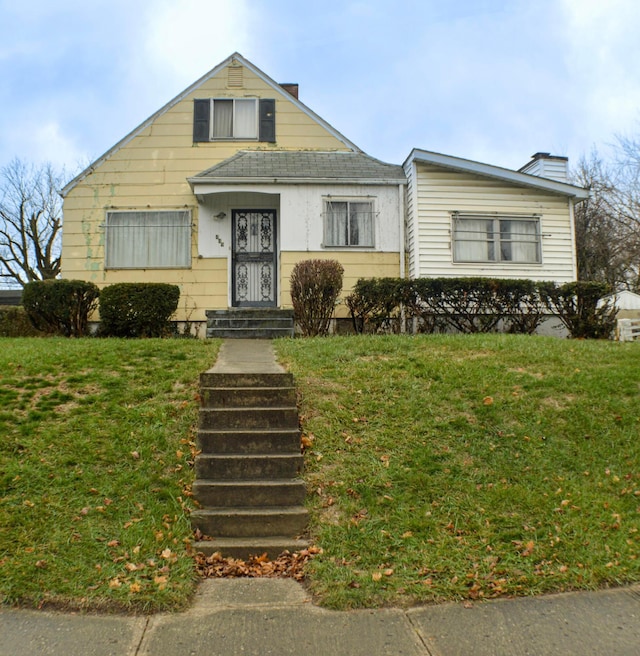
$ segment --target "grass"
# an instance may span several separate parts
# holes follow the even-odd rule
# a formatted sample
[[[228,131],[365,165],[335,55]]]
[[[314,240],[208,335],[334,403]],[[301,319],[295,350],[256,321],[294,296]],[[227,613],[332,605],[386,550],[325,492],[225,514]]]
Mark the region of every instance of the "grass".
[[[324,551],[309,564],[308,583],[320,603],[333,608],[371,607],[603,587],[640,580],[638,555],[640,515],[640,345],[495,335],[487,336],[353,337],[278,341],[275,348],[297,377],[305,436],[312,538]],[[219,343],[190,340],[0,339],[0,601],[8,604],[144,611],[181,609],[188,603],[195,585],[194,564],[187,547],[191,534],[188,518],[197,408],[197,376],[214,363]]]
[[[194,588],[193,562],[186,547],[191,534],[187,512],[197,413],[197,375],[215,362],[218,343],[192,340],[0,339],[0,601],[11,604],[152,611],[186,606]]]
[[[309,566],[309,585],[320,602],[335,609],[541,593],[617,585],[640,580],[640,438],[640,345],[494,335],[490,336],[350,337],[276,342],[278,353],[296,376],[307,445],[307,479],[310,491],[311,531],[314,542],[325,550]]]

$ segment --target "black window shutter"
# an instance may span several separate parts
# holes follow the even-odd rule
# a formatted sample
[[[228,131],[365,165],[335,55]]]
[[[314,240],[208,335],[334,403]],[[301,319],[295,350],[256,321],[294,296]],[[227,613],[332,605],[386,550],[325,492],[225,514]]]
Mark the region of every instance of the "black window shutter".
[[[275,117],[275,99],[260,99],[259,104],[259,141],[268,142],[276,142]]]
[[[210,121],[210,99],[194,99],[193,142],[208,142],[210,139],[209,120]]]

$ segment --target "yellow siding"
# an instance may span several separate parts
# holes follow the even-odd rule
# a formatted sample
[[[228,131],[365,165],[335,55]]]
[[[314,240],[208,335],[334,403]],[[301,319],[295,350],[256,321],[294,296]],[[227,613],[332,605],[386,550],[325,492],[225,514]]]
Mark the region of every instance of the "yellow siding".
[[[359,278],[387,277],[399,277],[400,273],[399,254],[367,251],[352,251],[330,252],[322,251],[320,252],[281,252],[281,274],[280,278],[281,290],[281,303],[283,307],[291,307],[290,284],[290,279],[293,268],[297,262],[310,259],[337,260],[344,266],[343,285],[341,299],[346,298]],[[336,317],[347,317],[349,312],[342,301],[336,310]]]
[[[234,85],[242,80],[242,88],[230,88],[227,67],[178,102],[109,156],[69,192],[64,203],[64,229],[62,249],[63,277],[90,280],[101,286],[124,281],[159,281],[180,284],[182,291],[179,319],[204,320],[204,310],[228,307],[228,264],[225,258],[197,259],[196,226],[194,230],[191,269],[172,269],[103,271],[105,211],[109,209],[151,209],[190,208],[197,226],[197,204],[186,179],[232,156],[240,149],[280,150],[285,149],[350,150],[342,141],[291,102],[291,98],[285,90],[279,92],[245,67],[241,77],[233,77]],[[211,97],[251,97],[276,99],[276,144],[252,141],[192,143],[193,99]]]
[[[570,214],[570,202],[566,197],[460,172],[454,172],[423,164],[417,164],[417,200],[413,209],[417,214],[417,231],[411,237],[417,240],[420,261],[412,261],[412,272],[420,277],[453,276],[485,276],[542,280],[570,281],[575,279],[573,236]],[[541,215],[542,251],[542,264],[522,265],[508,263],[466,264],[453,262],[451,243],[451,212],[470,212],[528,213]]]

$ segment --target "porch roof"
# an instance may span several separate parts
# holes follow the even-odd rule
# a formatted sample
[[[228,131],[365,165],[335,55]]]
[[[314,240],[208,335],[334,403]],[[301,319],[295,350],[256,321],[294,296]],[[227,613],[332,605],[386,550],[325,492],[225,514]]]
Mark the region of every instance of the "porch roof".
[[[325,184],[406,184],[407,180],[402,167],[382,162],[363,153],[357,152],[281,151],[239,151],[235,155],[212,167],[188,179],[192,186],[205,183],[244,183]]]

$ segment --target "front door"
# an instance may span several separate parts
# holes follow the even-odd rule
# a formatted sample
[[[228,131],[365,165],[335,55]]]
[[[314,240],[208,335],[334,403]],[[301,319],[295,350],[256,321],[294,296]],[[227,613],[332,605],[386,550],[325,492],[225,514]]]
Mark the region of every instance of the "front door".
[[[232,210],[233,235],[232,246],[232,303],[234,307],[272,307],[276,305],[276,281],[277,269],[276,210]]]

